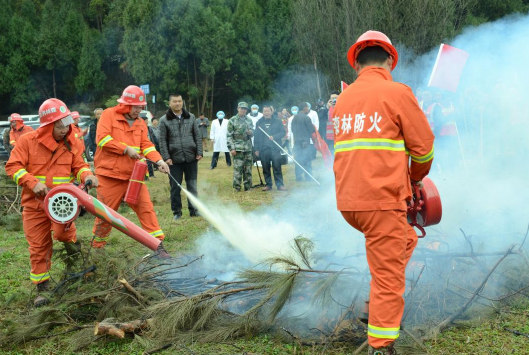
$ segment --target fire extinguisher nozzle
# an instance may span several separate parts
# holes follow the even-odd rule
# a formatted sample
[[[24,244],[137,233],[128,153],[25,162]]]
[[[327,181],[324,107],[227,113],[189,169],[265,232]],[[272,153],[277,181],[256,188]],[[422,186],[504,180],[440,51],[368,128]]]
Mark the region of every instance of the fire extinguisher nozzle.
[[[165,259],[171,258],[171,256],[165,249],[163,245],[163,243],[160,243],[156,251],[156,256],[160,258]]]

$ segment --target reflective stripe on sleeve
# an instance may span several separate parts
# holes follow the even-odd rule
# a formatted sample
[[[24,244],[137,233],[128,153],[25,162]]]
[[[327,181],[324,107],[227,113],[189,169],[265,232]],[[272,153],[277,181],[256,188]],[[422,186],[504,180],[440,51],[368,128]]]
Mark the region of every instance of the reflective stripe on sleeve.
[[[82,170],[81,168],[77,174],[77,181],[80,182],[81,182],[81,177],[82,173],[87,172],[91,172],[91,170],[87,168],[82,168]]]
[[[46,273],[36,274],[30,273],[30,280],[35,283],[39,283],[47,280],[51,277],[50,276],[49,272],[44,272]]]
[[[344,152],[361,149],[364,150],[377,150],[400,151],[405,151],[405,145],[404,140],[395,140],[379,138],[370,139],[368,138],[362,138],[345,141],[337,142],[335,145],[335,153]]]
[[[19,183],[19,179],[28,173],[26,169],[20,169],[13,175],[13,179],[16,184],[18,185]]]
[[[410,154],[411,158],[412,161],[418,163],[425,163],[433,159],[434,157],[434,148],[432,145],[432,148],[430,152],[425,155],[421,156],[417,156]]]
[[[368,335],[372,337],[384,339],[396,339],[399,337],[399,333],[400,327],[392,328],[377,327],[370,324],[368,324]]]
[[[148,147],[150,148],[146,148],[143,152],[143,153],[145,156],[151,152],[155,151],[157,149],[154,147]]]
[[[113,137],[109,135],[107,135],[107,136],[100,140],[98,144],[98,146],[102,148],[105,145],[112,140],[113,140]]]

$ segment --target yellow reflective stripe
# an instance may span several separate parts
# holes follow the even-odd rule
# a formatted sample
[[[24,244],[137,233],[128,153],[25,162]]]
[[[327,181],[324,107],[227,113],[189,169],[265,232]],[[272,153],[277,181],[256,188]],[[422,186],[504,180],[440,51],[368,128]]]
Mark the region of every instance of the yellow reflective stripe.
[[[49,279],[50,277],[50,276],[49,272],[44,272],[46,273],[36,274],[30,273],[30,280],[34,282],[41,282]]]
[[[113,140],[113,137],[109,135],[107,135],[107,136],[100,140],[98,144],[99,147],[103,147],[105,145],[110,141]]]
[[[77,181],[80,182],[81,182],[81,176],[83,172],[87,172],[85,171],[91,172],[91,170],[87,168],[82,168],[82,170],[81,168],[77,174]]]
[[[150,232],[150,234],[154,237],[163,236],[164,234],[162,230],[158,230],[156,231]]]
[[[11,142],[10,140],[10,144],[12,144],[16,142],[16,140],[12,140]]]
[[[376,338],[387,339],[396,339],[399,337],[399,333],[400,327],[392,328],[377,327],[370,324],[368,324],[368,335]]]
[[[421,156],[417,156],[410,154],[412,162],[422,163],[425,163],[433,159],[434,157],[434,148],[432,145],[432,148],[430,152],[425,155]]]
[[[405,151],[405,145],[404,140],[395,140],[379,138],[370,139],[368,138],[361,138],[345,141],[337,142],[335,145],[335,153],[362,149],[363,150],[378,150],[401,151]]]
[[[53,184],[55,185],[67,183],[70,183],[73,177],[74,176],[69,176],[65,177],[53,177]]]
[[[144,155],[146,155],[150,153],[151,152],[155,151],[157,149],[154,147],[148,147],[150,148],[146,148],[143,152]]]
[[[94,239],[95,242],[106,242],[106,239],[108,238],[104,237],[97,237],[97,235]]]
[[[36,177],[39,181],[40,182],[45,184],[46,182],[46,176],[35,176],[35,179]]]
[[[19,179],[28,173],[26,169],[20,169],[13,175],[13,179],[17,185],[19,183]]]
[[[130,147],[134,149],[135,149],[135,150],[138,154],[142,152],[141,151],[140,147],[133,146],[129,146],[127,143],[121,142],[120,143],[128,147]]]

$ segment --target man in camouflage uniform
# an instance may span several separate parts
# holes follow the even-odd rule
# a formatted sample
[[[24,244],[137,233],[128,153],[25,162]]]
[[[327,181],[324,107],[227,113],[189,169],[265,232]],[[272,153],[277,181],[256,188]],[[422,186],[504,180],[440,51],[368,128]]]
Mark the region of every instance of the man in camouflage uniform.
[[[241,191],[241,177],[244,184],[244,190],[247,191],[252,187],[252,165],[253,161],[252,156],[252,146],[251,139],[253,135],[253,124],[251,119],[246,116],[248,109],[248,105],[245,101],[238,104],[238,114],[234,116],[229,120],[227,130],[227,144],[234,161],[234,167],[233,186],[237,191]]]

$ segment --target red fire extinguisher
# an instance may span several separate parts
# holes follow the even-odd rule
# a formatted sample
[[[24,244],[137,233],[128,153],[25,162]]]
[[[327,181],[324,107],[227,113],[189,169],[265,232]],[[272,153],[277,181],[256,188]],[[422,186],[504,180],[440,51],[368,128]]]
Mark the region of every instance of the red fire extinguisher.
[[[133,170],[126,193],[124,200],[126,202],[134,205],[138,203],[140,191],[143,184],[144,184],[144,180],[147,169],[147,163],[142,161],[138,160],[135,163]]]

